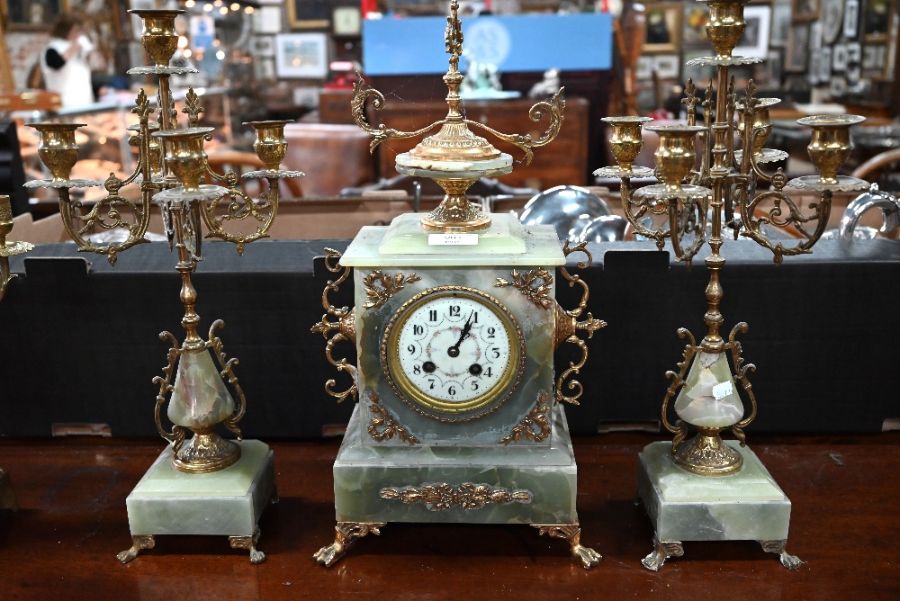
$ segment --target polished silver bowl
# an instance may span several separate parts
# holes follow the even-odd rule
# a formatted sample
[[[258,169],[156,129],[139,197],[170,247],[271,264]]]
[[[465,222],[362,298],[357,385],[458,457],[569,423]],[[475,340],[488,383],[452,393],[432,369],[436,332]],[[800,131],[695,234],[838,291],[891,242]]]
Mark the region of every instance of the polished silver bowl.
[[[573,227],[569,234],[570,241],[577,242],[587,241],[588,242],[608,242],[624,240],[628,223],[625,218],[617,215],[602,215],[591,220],[586,224],[580,227]]]
[[[523,208],[519,216],[522,223],[526,225],[546,224],[554,226],[561,241],[569,238],[570,231],[579,224],[582,230],[593,218],[612,214],[607,203],[591,192],[583,187],[567,185],[560,185],[541,192],[530,199]]]

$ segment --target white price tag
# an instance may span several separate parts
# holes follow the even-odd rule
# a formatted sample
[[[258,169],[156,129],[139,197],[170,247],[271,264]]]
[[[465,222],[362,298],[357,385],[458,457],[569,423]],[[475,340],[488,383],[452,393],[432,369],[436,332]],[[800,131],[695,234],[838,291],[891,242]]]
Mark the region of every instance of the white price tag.
[[[712,387],[712,393],[715,399],[719,400],[728,396],[733,393],[733,386],[730,381],[726,381],[718,384]]]
[[[479,239],[478,234],[472,233],[439,233],[437,234],[428,234],[428,246],[471,246],[478,245]]]

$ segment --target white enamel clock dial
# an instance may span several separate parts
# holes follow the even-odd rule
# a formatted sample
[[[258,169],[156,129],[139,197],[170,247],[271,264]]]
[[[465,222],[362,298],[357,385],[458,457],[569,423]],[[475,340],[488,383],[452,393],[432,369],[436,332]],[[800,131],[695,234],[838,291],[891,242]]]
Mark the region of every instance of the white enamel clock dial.
[[[401,307],[390,322],[385,333],[382,357],[386,372],[394,387],[405,401],[411,401],[428,414],[440,416],[481,413],[487,406],[497,406],[519,371],[522,355],[522,338],[514,318],[498,300],[478,290],[450,286],[431,289],[419,294]]]

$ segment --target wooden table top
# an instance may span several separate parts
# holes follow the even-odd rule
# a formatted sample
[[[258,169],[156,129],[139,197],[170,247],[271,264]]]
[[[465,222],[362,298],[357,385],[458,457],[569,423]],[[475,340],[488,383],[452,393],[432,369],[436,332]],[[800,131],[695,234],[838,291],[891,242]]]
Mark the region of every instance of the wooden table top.
[[[124,499],[163,446],[155,441],[92,440],[0,441],[0,464],[10,473],[20,506],[18,513],[0,512],[0,598],[13,600],[117,599],[165,600],[186,599],[469,599],[704,599],[713,595],[735,600],[883,600],[900,598],[900,433],[859,436],[754,436],[751,430],[749,442],[794,503],[788,551],[808,562],[792,573],[752,542],[685,543],[685,558],[669,560],[658,574],[643,569],[638,561],[650,551],[652,531],[641,507],[635,505],[635,476],[639,449],[659,436],[619,433],[576,438],[575,449],[579,464],[579,509],[583,530],[582,541],[605,555],[599,566],[588,572],[570,560],[565,542],[541,537],[527,526],[428,526],[388,524],[379,536],[362,539],[341,562],[326,570],[313,563],[312,552],[333,539],[332,464],[339,441],[273,443],[281,502],[268,509],[261,522],[260,548],[269,556],[263,565],[250,565],[246,552],[229,549],[226,537],[157,537],[157,546],[128,565],[118,564],[114,554],[130,545]]]

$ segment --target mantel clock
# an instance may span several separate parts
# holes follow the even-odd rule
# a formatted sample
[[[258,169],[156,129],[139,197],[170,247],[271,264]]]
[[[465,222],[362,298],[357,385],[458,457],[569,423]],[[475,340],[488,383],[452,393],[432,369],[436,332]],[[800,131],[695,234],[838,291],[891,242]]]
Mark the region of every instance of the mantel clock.
[[[385,98],[359,78],[351,106],[356,123],[373,137],[372,149],[385,139],[414,137],[441,128],[395,161],[400,173],[434,179],[446,193],[439,207],[427,214],[402,214],[388,227],[363,227],[343,254],[328,249],[324,265],[339,276],[327,284],[322,298],[326,314],[312,329],[327,337],[326,356],[337,369],[353,377],[347,389],[339,392],[335,379],[325,383],[328,393],[339,400],[358,399],[333,469],[337,520],[335,541],[317,552],[314,559],[330,567],[356,539],[379,531],[387,522],[530,524],[548,535],[568,540],[574,557],[589,569],[601,559],[595,551],[580,544],[580,529],[576,509],[576,465],[561,400],[577,404],[583,390],[574,377],[585,364],[589,353],[582,335],[589,337],[605,324],[587,312],[588,284],[566,269],[566,256],[580,251],[591,261],[585,245],[561,247],[552,226],[523,226],[514,215],[489,215],[467,199],[465,192],[477,178],[511,173],[513,158],[471,131],[475,128],[514,145],[530,160],[534,149],[552,142],[562,125],[564,105],[561,89],[551,100],[537,103],[528,114],[535,123],[547,118],[548,126],[540,136],[505,134],[465,118],[461,112],[459,60],[463,38],[454,0],[444,36],[450,64],[446,75],[448,113],[445,118],[411,133],[369,123],[366,114],[367,103],[381,109]],[[555,301],[554,282],[557,268],[570,286],[578,286],[582,293],[579,306],[566,311]],[[554,349],[565,342],[579,346],[582,356],[554,379]],[[356,308],[336,308],[328,297],[349,279],[352,270]],[[356,343],[357,366],[334,356],[340,342]]]

